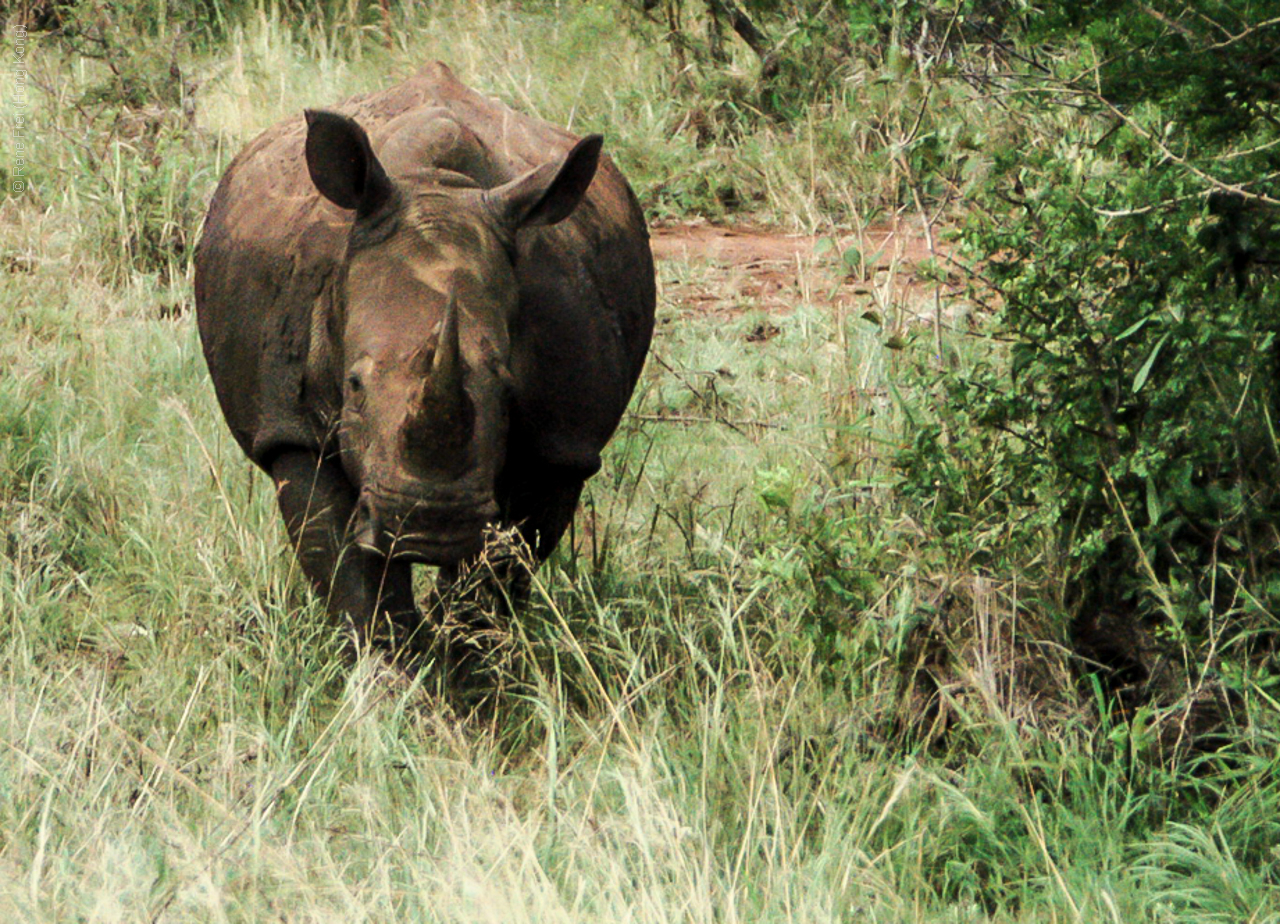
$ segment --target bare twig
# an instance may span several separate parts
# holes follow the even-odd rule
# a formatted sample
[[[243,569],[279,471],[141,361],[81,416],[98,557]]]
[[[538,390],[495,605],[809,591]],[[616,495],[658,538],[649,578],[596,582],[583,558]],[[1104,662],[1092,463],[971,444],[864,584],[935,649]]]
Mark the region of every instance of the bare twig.
[[[761,421],[748,420],[739,422],[731,419],[714,408],[719,401],[718,396],[710,398],[684,375],[665,361],[663,357],[656,352],[651,354],[653,359],[692,392],[703,405],[714,409],[714,417],[707,418],[685,415],[634,415],[637,419],[644,420],[652,419],[656,421],[688,423],[701,422],[716,422],[728,427],[743,436],[748,436],[741,427],[745,426],[762,427],[778,427]]]
[[[782,425],[754,419],[745,419],[731,420],[722,416],[708,417],[688,415],[643,414],[637,413],[630,415],[633,419],[646,422],[681,424],[709,424],[718,423],[729,427],[737,432],[741,432],[741,427],[749,427],[769,429],[785,429]]]
[[[1209,174],[1169,148],[1164,141],[1146,129],[1101,94],[1091,91],[1080,91],[1081,93],[1094,99],[1148,142],[1154,145],[1170,160],[1218,191],[1230,193],[1246,200],[1260,202],[1274,206],[1280,206],[1280,200],[1262,193],[1251,192],[1246,186],[1265,181],[1268,177],[1262,177],[1247,184],[1227,183]]]
[[[1248,37],[1254,33],[1273,26],[1280,25],[1280,17],[1275,17],[1249,27],[1242,32],[1227,39],[1207,47],[1215,49],[1225,48]],[[1225,32],[1225,27],[1220,27]]]
[[[1170,29],[1178,33],[1189,40],[1194,40],[1198,37],[1195,32],[1184,25],[1170,18],[1158,10],[1155,9],[1148,4],[1141,4],[1142,11]]]
[[[767,81],[777,74],[779,67],[777,51],[768,38],[732,0],[707,0],[707,4],[714,15],[725,17],[733,29],[760,59],[762,63],[761,78]]]

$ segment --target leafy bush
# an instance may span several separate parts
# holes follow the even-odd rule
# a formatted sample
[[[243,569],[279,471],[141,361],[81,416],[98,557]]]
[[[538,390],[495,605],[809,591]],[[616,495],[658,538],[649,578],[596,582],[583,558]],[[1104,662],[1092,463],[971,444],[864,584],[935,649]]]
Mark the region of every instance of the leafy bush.
[[[966,513],[961,495],[979,493],[992,511],[1037,505],[1040,516],[1057,523],[1068,591],[1080,627],[1105,610],[1154,629],[1190,669],[1244,670],[1221,653],[1228,638],[1248,638],[1254,650],[1271,648],[1280,597],[1276,465],[1280,458],[1274,432],[1277,312],[1273,258],[1280,194],[1276,126],[1268,119],[1270,87],[1280,78],[1280,59],[1272,53],[1278,23],[1260,21],[1250,4],[1227,0],[1190,9],[1179,3],[1152,3],[1136,13],[1131,4],[1100,2],[1071,5],[1039,19],[1031,36],[1042,48],[1084,35],[1088,52],[1063,56],[1054,75],[1037,75],[1035,94],[1052,87],[1061,105],[1084,112],[1085,120],[1063,116],[1058,137],[999,153],[962,237],[974,267],[974,292],[997,316],[990,360],[931,376],[933,386],[957,411],[943,414],[952,428],[971,424],[999,446],[991,483],[939,495],[940,511]],[[909,490],[927,490],[921,476],[936,477],[940,454],[921,439],[901,459]],[[1156,684],[1155,671],[1148,662],[1137,678]]]

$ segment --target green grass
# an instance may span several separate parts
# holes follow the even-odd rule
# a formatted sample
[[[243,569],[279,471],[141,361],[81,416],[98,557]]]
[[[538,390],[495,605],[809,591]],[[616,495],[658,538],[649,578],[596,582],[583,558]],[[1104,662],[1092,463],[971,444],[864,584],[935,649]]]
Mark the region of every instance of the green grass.
[[[1200,922],[1280,920],[1276,724],[1258,721],[1226,755],[1187,766],[1152,757],[1150,736],[1076,690],[1041,597],[1053,573],[1048,540],[1033,537],[1004,559],[977,560],[938,540],[927,517],[895,495],[891,455],[929,410],[906,371],[927,359],[933,332],[907,320],[919,304],[902,271],[876,277],[862,302],[831,311],[800,298],[766,343],[747,340],[764,317],[748,297],[732,316],[698,314],[663,294],[652,362],[565,546],[536,577],[532,601],[517,621],[504,623],[485,708],[471,714],[431,668],[411,672],[372,653],[352,659],[298,576],[266,483],[240,455],[218,415],[190,313],[189,252],[211,186],[239,145],[286,113],[383,85],[429,57],[446,57],[466,80],[556,122],[602,131],[655,214],[722,209],[712,187],[758,179],[755,214],[792,227],[822,227],[836,212],[855,224],[900,193],[913,168],[890,148],[911,97],[886,97],[876,133],[858,131],[852,91],[792,130],[766,125],[733,153],[701,150],[671,129],[690,102],[667,93],[662,47],[631,37],[605,5],[436,4],[392,42],[289,30],[269,13],[250,17],[224,53],[183,57],[184,88],[152,114],[89,91],[109,85],[109,70],[44,40],[31,51],[40,139],[36,193],[0,202],[0,683],[0,919],[18,921],[495,921]],[[821,155],[817,132],[893,173]],[[170,36],[136,57],[164,84]],[[664,263],[663,293],[706,268]],[[800,267],[811,292],[830,286],[829,265]],[[948,355],[967,356],[964,338],[946,331]],[[891,332],[904,335],[908,350],[885,349]]]

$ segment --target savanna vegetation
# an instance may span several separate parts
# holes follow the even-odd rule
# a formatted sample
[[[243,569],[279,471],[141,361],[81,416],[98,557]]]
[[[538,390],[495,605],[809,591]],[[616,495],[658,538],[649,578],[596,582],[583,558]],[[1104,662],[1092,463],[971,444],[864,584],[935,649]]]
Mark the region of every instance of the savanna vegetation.
[[[1276,613],[1280,598],[1277,396],[1280,6],[1259,0],[1033,3],[1022,0],[319,0],[39,0],[5,6],[0,248],[0,918],[13,921],[441,921],[1280,922],[1280,776]],[[820,236],[788,311],[767,314],[746,295],[735,312],[702,313],[673,294],[708,269],[691,260],[660,263],[659,327],[649,368],[572,530],[514,619],[497,606],[465,689],[427,661],[350,650],[296,573],[268,484],[241,456],[218,416],[191,315],[190,264],[207,198],[232,155],[284,115],[389,84],[436,57],[481,90],[576,131],[600,131],[654,220],[744,222]],[[934,256],[914,270],[877,268],[870,230],[892,224],[924,237]]]

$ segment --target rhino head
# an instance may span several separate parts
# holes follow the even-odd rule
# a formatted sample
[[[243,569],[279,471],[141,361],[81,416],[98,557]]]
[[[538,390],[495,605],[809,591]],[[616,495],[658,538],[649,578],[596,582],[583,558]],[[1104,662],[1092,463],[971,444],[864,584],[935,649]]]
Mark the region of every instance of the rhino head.
[[[334,363],[343,378],[338,434],[342,464],[358,495],[350,526],[356,544],[379,555],[447,566],[481,550],[484,527],[498,516],[494,484],[504,462],[513,386],[510,370],[511,328],[520,301],[514,260],[517,229],[560,222],[576,209],[596,173],[601,137],[585,137],[565,155],[497,188],[484,189],[460,173],[424,166],[393,180],[373,151],[365,131],[351,118],[330,112],[307,111],[306,163],[314,186],[328,201],[355,213],[332,324]]]

